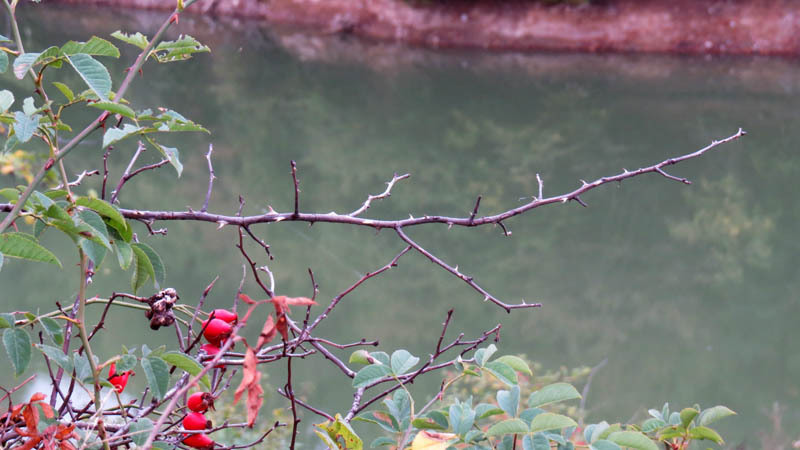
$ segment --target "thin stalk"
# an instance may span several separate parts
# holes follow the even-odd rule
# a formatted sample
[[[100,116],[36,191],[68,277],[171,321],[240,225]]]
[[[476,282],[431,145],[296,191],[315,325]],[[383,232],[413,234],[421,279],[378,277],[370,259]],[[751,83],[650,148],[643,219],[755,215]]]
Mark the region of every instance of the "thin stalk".
[[[88,265],[88,259],[83,250],[79,250],[80,258],[80,274],[79,301],[78,312],[77,317],[78,321],[77,325],[83,347],[90,365],[92,372],[94,384],[94,399],[95,408],[100,417],[98,417],[98,435],[104,443],[104,450],[110,450],[110,446],[106,440],[106,434],[102,418],[102,406],[100,378],[98,370],[90,344],[85,324],[86,290],[86,272]]]

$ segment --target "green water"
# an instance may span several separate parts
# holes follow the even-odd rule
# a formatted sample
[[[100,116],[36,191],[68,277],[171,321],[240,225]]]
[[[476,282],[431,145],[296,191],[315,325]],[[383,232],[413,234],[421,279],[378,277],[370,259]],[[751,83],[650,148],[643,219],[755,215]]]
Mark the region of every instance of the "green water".
[[[587,401],[589,420],[627,420],[667,401],[674,407],[726,404],[740,414],[720,426],[728,444],[762,449],[758,434],[773,431],[765,412],[777,401],[784,407],[783,430],[793,439],[800,437],[800,343],[796,228],[800,211],[794,186],[800,174],[798,111],[800,96],[800,62],[786,59],[600,55],[537,55],[437,52],[266,27],[242,21],[181,18],[182,29],[210,45],[213,52],[186,63],[147,68],[128,96],[136,109],[166,105],[205,125],[213,134],[165,139],[180,149],[186,172],[178,181],[169,167],[137,177],[122,195],[122,207],[156,209],[201,207],[208,177],[204,152],[213,142],[216,179],[211,211],[234,214],[242,194],[246,213],[290,209],[294,200],[288,161],[297,160],[301,185],[300,210],[344,213],[357,209],[369,193],[379,193],[395,171],[413,175],[365,215],[374,218],[401,218],[426,214],[467,215],[480,194],[482,213],[495,213],[518,205],[537,191],[535,173],[543,175],[545,196],[565,192],[589,180],[689,152],[744,128],[748,137],[672,169],[672,173],[695,181],[690,187],[656,176],[645,176],[586,194],[587,209],[574,203],[543,208],[508,221],[510,238],[496,228],[452,229],[434,225],[407,230],[412,237],[507,302],[540,301],[544,308],[507,314],[420,255],[409,253],[393,269],[350,294],[318,331],[340,343],[379,338],[383,350],[406,348],[424,357],[433,349],[446,310],[456,308],[450,336],[464,330],[468,337],[502,322],[501,352],[523,353],[547,367],[594,365],[607,358],[609,363],[596,374]],[[365,273],[384,265],[405,246],[394,234],[334,225],[279,224],[253,227],[271,246],[278,293],[310,296],[309,267],[315,273],[323,305]],[[235,232],[208,224],[167,223],[168,236],[145,238],[166,260],[169,285],[177,288],[184,302],[195,302],[213,277],[220,276],[210,298],[211,306],[229,306],[241,278],[242,260],[235,246]],[[23,11],[29,51],[92,34],[106,36],[115,29],[153,31],[160,15],[38,6]],[[76,291],[74,257],[56,234],[48,231],[44,242],[59,249],[65,270],[9,260],[0,273],[0,296],[8,309],[49,310],[55,300],[67,304]],[[347,379],[317,356],[296,363],[296,389],[327,412],[346,412],[352,396]],[[151,345],[171,341],[174,331],[150,332],[139,313],[113,316],[98,346],[100,354],[113,355],[132,336]],[[128,278],[109,259],[99,271],[89,293],[104,296],[128,289]],[[78,149],[67,171],[101,167],[99,134]],[[135,147],[133,142],[115,149],[110,163],[114,184]],[[21,84],[5,75],[3,82],[21,98],[28,95]],[[273,386],[281,386],[284,367],[267,367]],[[131,51],[111,71],[118,83]],[[314,442],[306,426],[319,418],[305,414],[303,440]],[[266,413],[283,405],[274,395],[267,402]],[[256,297],[259,291],[248,281],[244,290]],[[99,191],[97,177],[84,185]],[[419,391],[439,386],[433,379]]]

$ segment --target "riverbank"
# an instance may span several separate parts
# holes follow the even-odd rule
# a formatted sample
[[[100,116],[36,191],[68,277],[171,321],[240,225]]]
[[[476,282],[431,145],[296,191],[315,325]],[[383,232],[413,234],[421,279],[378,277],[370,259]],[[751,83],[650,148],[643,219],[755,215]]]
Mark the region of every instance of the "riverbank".
[[[440,48],[480,48],[498,50],[531,51],[632,52],[700,54],[739,54],[800,55],[800,11],[796,0],[611,0],[578,5],[550,5],[529,1],[449,1],[443,5],[435,1],[415,2],[400,0],[203,0],[192,8],[195,13],[256,18],[279,24],[307,26],[326,33],[351,34],[377,40]],[[61,3],[97,4],[152,9],[172,9],[175,3],[162,0],[57,0]]]

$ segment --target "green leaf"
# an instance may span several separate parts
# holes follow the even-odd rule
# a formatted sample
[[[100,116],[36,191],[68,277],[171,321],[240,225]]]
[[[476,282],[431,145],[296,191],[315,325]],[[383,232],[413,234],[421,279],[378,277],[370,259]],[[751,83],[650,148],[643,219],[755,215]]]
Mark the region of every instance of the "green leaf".
[[[736,415],[737,413],[730,409],[722,405],[718,405],[707,409],[702,412],[698,421],[698,425],[703,426],[708,425],[721,419],[732,415]]]
[[[77,219],[75,224],[80,226],[85,225],[89,227],[92,236],[83,235],[86,237],[110,250],[111,246],[108,235],[108,231],[104,221],[95,211],[86,209],[79,211],[74,217]]]
[[[147,257],[151,265],[152,269],[149,273],[153,278],[156,289],[165,284],[166,276],[166,269],[160,257],[149,245],[142,243],[133,243],[130,247],[141,250]]]
[[[527,435],[523,437],[523,450],[550,450],[550,443],[547,437],[542,433],[536,433],[532,435]]]
[[[621,447],[617,444],[613,442],[606,440],[599,440],[590,445],[590,450],[621,450]]]
[[[135,46],[143,50],[145,49],[149,42],[147,37],[139,32],[131,35],[124,33],[120,31],[116,31],[111,34],[112,38],[113,37],[124,42]]]
[[[54,254],[37,243],[34,237],[23,233],[10,232],[8,233],[0,234],[0,253],[6,256],[30,260],[55,264],[61,267],[61,264]]]
[[[17,111],[14,116],[15,118],[14,129],[16,137],[20,143],[25,143],[31,139],[39,124],[41,116],[37,114],[30,116],[27,115],[21,111]]]
[[[382,446],[389,446],[397,444],[395,443],[397,442],[392,439],[387,437],[379,437],[374,440],[370,443],[370,448],[376,448]]]
[[[177,148],[169,147],[164,146],[155,141],[151,139],[147,139],[149,143],[157,149],[167,159],[177,172],[178,177],[182,175],[183,166],[179,158],[179,152]]]
[[[64,372],[71,373],[73,370],[73,365],[71,360],[69,356],[64,353],[61,348],[54,347],[42,344],[39,344],[35,346],[46,356],[53,362],[66,371]]]
[[[198,53],[210,52],[209,47],[201,44],[193,37],[187,35],[181,37],[175,41],[161,41],[156,47],[153,53],[157,60],[162,63],[186,60],[190,58],[193,54]]]
[[[457,402],[450,406],[448,411],[449,415],[449,421],[454,433],[463,436],[472,428],[477,413],[470,407],[471,400],[471,396],[468,402]]]
[[[531,377],[533,374],[528,364],[521,358],[516,356],[510,355],[505,355],[496,359],[496,361],[502,362],[508,365],[518,372],[523,373]]]
[[[5,73],[8,67],[8,63],[9,61],[8,56],[4,51],[0,51],[0,73]]]
[[[87,54],[81,53],[65,57],[92,91],[103,101],[107,101],[112,87],[111,78],[108,71],[105,66]]]
[[[560,429],[573,426],[577,426],[577,423],[572,419],[566,416],[558,414],[545,412],[537,415],[531,422],[530,428],[530,432],[536,432]]]
[[[40,55],[40,53],[23,53],[15,58],[13,65],[13,70],[15,75],[19,80],[23,79],[28,71],[32,66]]]
[[[73,92],[66,84],[59,82],[55,82],[51,83],[62,93],[67,100],[68,102],[72,102],[75,98],[75,96]]]
[[[474,357],[475,361],[479,366],[483,367],[486,363],[497,350],[496,346],[494,344],[490,344],[487,348],[483,349],[479,349],[475,352]]]
[[[118,58],[120,55],[118,48],[108,41],[93,35],[90,40],[86,42],[80,42],[70,41],[61,47],[61,52],[66,55],[83,54],[98,56],[106,56]]]
[[[7,90],[2,90],[0,93],[0,111],[3,112],[7,111],[14,103],[14,97],[13,93]]]
[[[15,325],[15,318],[14,314],[7,313],[3,313],[1,314],[0,315],[0,329],[5,328],[13,328]]]
[[[58,321],[49,317],[44,317],[39,320],[44,329],[47,334],[54,343],[58,345],[62,345],[64,341],[63,329],[62,328]]]
[[[134,369],[138,361],[134,355],[126,354],[120,356],[120,359],[116,363],[116,372],[121,373]]]
[[[115,228],[119,229],[120,227],[124,228],[127,227],[127,223],[122,215],[116,208],[106,201],[100,199],[87,197],[78,197],[75,202],[77,205],[86,207],[109,219],[116,224]]]
[[[699,413],[698,409],[690,408],[684,408],[680,413],[681,423],[686,429],[689,425]]]
[[[503,414],[504,412],[502,408],[498,408],[494,405],[486,403],[481,403],[475,407],[476,413],[476,418],[481,419],[495,415]]]
[[[403,349],[401,349],[394,352],[391,357],[391,367],[395,375],[400,375],[404,374],[419,362],[419,358],[412,355],[407,351]]]
[[[90,103],[89,106],[103,110],[108,111],[115,114],[119,114],[128,118],[135,119],[135,113],[130,107],[118,103],[106,102],[96,102],[94,103]]]
[[[637,450],[659,450],[654,442],[642,433],[633,431],[619,431],[612,433],[608,436],[608,440],[623,447],[628,447]]]
[[[328,421],[321,424],[315,424],[315,432],[322,440],[330,445],[330,441],[334,443],[333,449],[342,448],[350,450],[363,450],[363,442],[347,422],[343,421],[340,414],[336,414],[334,422]],[[341,442],[342,447],[336,443]]]
[[[32,342],[29,335],[25,330],[18,328],[9,328],[4,331],[3,336],[3,343],[6,351],[9,357],[9,360],[14,368],[15,378],[24,373],[30,363]]]
[[[92,381],[93,377],[91,367],[88,359],[85,353],[78,355],[77,353],[73,353],[73,363],[75,370],[75,377],[78,381],[83,382]]]
[[[136,293],[141,286],[147,281],[148,277],[152,277],[155,278],[153,267],[147,255],[140,248],[132,246],[135,264],[131,282],[132,290]]]
[[[441,430],[445,430],[448,428],[440,424],[432,418],[428,417],[424,417],[422,418],[417,418],[413,420],[411,424],[416,428],[420,430],[426,429]]]
[[[351,364],[361,364],[363,365],[370,364],[370,360],[371,358],[369,354],[366,350],[361,349],[353,352],[350,357],[348,362]]]
[[[102,147],[105,148],[111,145],[128,137],[139,133],[143,128],[129,124],[124,124],[122,128],[111,128],[107,129],[103,137]]]
[[[491,361],[484,366],[485,370],[489,371],[493,375],[502,382],[510,386],[516,385],[518,382],[516,372],[511,367],[504,363],[497,361]]]
[[[387,353],[378,351],[379,352],[370,352],[370,356],[374,359],[374,363],[377,364],[382,364],[388,366],[390,366],[390,358],[388,354]]]
[[[507,414],[511,417],[516,417],[520,398],[520,389],[518,385],[514,385],[510,391],[504,390],[498,390],[496,396],[498,404],[503,410]]]
[[[123,240],[119,239],[114,241],[115,246],[116,244],[118,262],[122,270],[127,270],[130,266],[133,259],[133,251],[131,246]]]
[[[34,100],[32,97],[26,97],[23,101],[23,111],[25,115],[30,116],[34,115],[37,112],[37,108],[35,107]]]
[[[397,422],[395,418],[389,414],[383,411],[371,411],[358,416],[353,419],[355,421],[361,421],[378,425],[387,432],[393,433],[399,431]]]
[[[527,426],[521,419],[509,419],[500,422],[493,425],[487,430],[486,435],[490,437],[495,437],[510,434],[522,434],[530,432]]]
[[[203,370],[203,366],[193,359],[182,353],[173,351],[163,354],[161,357],[164,361],[181,369],[193,376],[195,376]],[[211,389],[210,379],[206,373],[199,381],[209,390]]]
[[[538,391],[531,394],[528,400],[529,407],[540,407],[552,403],[581,398],[581,396],[573,386],[567,383],[555,383],[544,387]]]
[[[142,358],[140,362],[145,374],[149,386],[153,395],[153,397],[159,400],[163,398],[167,391],[170,377],[169,372],[169,367],[165,361],[158,357],[154,356],[149,356]]]
[[[134,444],[139,447],[144,446],[150,433],[154,426],[154,423],[149,419],[145,418],[141,418],[131,424],[129,428],[129,433]]]
[[[714,430],[710,428],[703,426],[697,426],[689,430],[689,435],[691,439],[706,440],[710,440],[714,442],[720,446],[723,442],[722,437]]]
[[[648,433],[656,430],[667,425],[663,420],[656,418],[651,417],[642,423],[641,428],[642,432]]]
[[[391,370],[388,366],[384,365],[372,364],[359,370],[353,380],[353,388],[359,388],[364,387],[390,374]]]

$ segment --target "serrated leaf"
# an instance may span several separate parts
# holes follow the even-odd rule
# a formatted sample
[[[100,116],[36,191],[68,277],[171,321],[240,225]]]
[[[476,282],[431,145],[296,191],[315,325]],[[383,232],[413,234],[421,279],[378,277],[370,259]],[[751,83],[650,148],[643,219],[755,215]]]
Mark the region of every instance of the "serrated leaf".
[[[537,415],[531,422],[530,428],[530,432],[537,432],[553,430],[559,430],[568,427],[577,426],[577,423],[572,419],[566,416],[558,414],[545,412]]]
[[[141,359],[140,363],[144,371],[149,386],[153,395],[153,397],[160,400],[166,394],[169,383],[169,368],[166,362],[160,358],[155,356],[148,356]]]
[[[352,450],[363,450],[363,442],[347,422],[345,422],[339,414],[336,414],[334,422],[328,421],[321,424],[315,424],[315,433],[326,441],[325,437],[336,442],[341,442],[345,449]],[[331,448],[341,448],[338,444]]]
[[[7,313],[3,313],[1,314],[0,315],[0,329],[5,328],[13,328],[15,325],[15,318],[14,314]]]
[[[120,212],[116,208],[106,201],[100,199],[87,197],[79,197],[75,202],[77,205],[86,207],[109,219],[117,225],[115,228],[119,229],[121,227],[127,227],[126,221]]]
[[[452,430],[457,434],[462,436],[468,432],[474,423],[476,413],[466,401],[461,403],[456,403],[450,406],[448,411],[449,415],[449,420]]]
[[[75,371],[75,378],[81,382],[85,382],[93,379],[91,368],[89,361],[85,353],[79,355],[75,352],[73,355],[73,364]]]
[[[153,278],[156,289],[165,284],[166,276],[166,269],[160,256],[149,245],[142,243],[132,243],[131,247],[142,251],[147,257],[151,265],[152,269],[149,273]]]
[[[164,146],[155,141],[151,139],[148,139],[148,142],[152,145],[167,159],[177,172],[178,177],[180,177],[182,173],[183,167],[179,157],[179,152],[177,148],[170,147]]]
[[[419,358],[414,356],[409,352],[403,349],[401,349],[392,353],[391,358],[391,368],[395,375],[400,375],[404,374],[419,362]]]
[[[393,433],[398,431],[398,424],[395,418],[386,412],[380,411],[371,411],[355,417],[353,421],[361,421],[371,423],[378,425],[387,432]]]
[[[86,209],[79,211],[74,215],[76,226],[80,227],[84,225],[90,228],[91,237],[84,232],[83,236],[103,246],[107,249],[111,250],[111,246],[108,235],[108,231],[104,221],[95,211]]]
[[[523,450],[550,450],[550,443],[548,439],[541,433],[537,433],[532,435],[527,435],[523,437]]]
[[[531,377],[533,374],[528,364],[521,358],[516,356],[510,355],[505,355],[496,359],[496,361],[502,362],[508,365],[518,372],[523,373]]]
[[[133,45],[143,50],[145,49],[149,42],[147,37],[139,32],[132,34],[127,34],[122,32],[118,30],[112,33],[111,36],[126,43]]]
[[[623,447],[628,447],[637,450],[659,450],[654,442],[642,433],[633,431],[617,431],[609,435],[607,440],[617,444]]]
[[[132,291],[133,290],[135,294],[141,286],[147,281],[148,277],[154,277],[154,271],[151,263],[144,251],[137,247],[131,247],[133,253],[134,269],[131,282]]]
[[[116,128],[116,127],[107,129],[103,137],[102,147],[105,148],[128,137],[139,133],[143,128],[130,124],[125,123],[122,128]]]
[[[517,374],[511,367],[504,363],[497,361],[491,361],[484,366],[484,369],[493,375],[499,380],[509,386],[513,386],[518,383]]]
[[[7,111],[14,103],[14,96],[12,92],[7,90],[2,90],[0,93],[0,111],[3,112]]]
[[[133,251],[130,245],[126,241],[119,239],[121,240],[115,240],[114,243],[117,249],[116,253],[117,255],[119,265],[122,270],[127,270],[130,266],[133,259]]]
[[[475,409],[476,411],[476,415],[477,419],[481,419],[495,415],[503,414],[504,413],[503,409],[499,408],[494,405],[486,403],[482,403],[477,405]]]
[[[182,353],[173,351],[163,354],[161,357],[164,361],[181,369],[193,376],[195,376],[203,370],[203,366],[193,359]],[[206,373],[199,381],[209,390],[211,389],[210,379]]]
[[[130,424],[129,431],[130,436],[134,444],[139,447],[143,446],[146,442],[149,435],[155,424],[149,419],[145,418],[141,418]]]
[[[55,264],[61,267],[60,261],[56,258],[54,254],[37,243],[34,237],[23,233],[8,232],[0,235],[0,253],[8,257],[12,257]]]
[[[720,445],[724,442],[722,438],[715,430],[704,426],[698,426],[693,428],[689,429],[689,435],[691,439],[702,440],[710,440]]]
[[[25,372],[30,362],[31,356],[31,349],[32,343],[29,335],[25,330],[17,328],[7,328],[3,334],[3,342],[4,346],[14,370],[15,378]]]
[[[15,75],[19,80],[23,79],[28,71],[32,66],[40,55],[40,53],[23,53],[15,58],[13,65],[13,71]]]
[[[496,396],[498,404],[506,414],[511,417],[516,417],[520,398],[520,389],[518,385],[512,387],[511,390],[498,390]]]
[[[528,402],[529,407],[540,407],[552,403],[581,398],[581,396],[573,386],[567,383],[555,383],[544,387],[530,395]]]
[[[717,421],[721,419],[733,415],[738,414],[725,406],[719,405],[707,409],[702,412],[700,417],[698,420],[698,425],[705,426]]]
[[[61,348],[54,347],[42,344],[40,344],[35,346],[53,362],[66,371],[64,372],[71,373],[73,370],[73,366],[72,361],[68,355],[64,354]]]
[[[208,47],[199,43],[196,39],[188,35],[180,37],[177,41],[161,41],[156,47],[153,53],[157,60],[162,63],[185,60],[190,58],[194,54],[198,53],[211,52]]]
[[[61,52],[66,55],[83,54],[98,56],[106,56],[118,58],[120,54],[119,50],[111,42],[93,35],[88,42],[83,42],[69,41],[61,47]]]
[[[430,417],[424,417],[422,418],[418,418],[414,419],[411,423],[414,427],[421,430],[426,429],[441,430],[445,430],[448,428],[445,426],[443,426]]]
[[[116,363],[116,369],[118,373],[123,373],[130,370],[134,369],[138,361],[134,355],[127,354],[119,356],[121,357]]]
[[[73,92],[66,84],[59,82],[55,82],[51,83],[62,93],[67,100],[68,102],[72,102],[75,98],[75,96]]]
[[[112,87],[111,78],[108,71],[105,66],[87,54],[81,53],[66,56],[68,61],[92,91],[103,101],[107,101]]]
[[[388,366],[384,365],[372,364],[359,370],[353,380],[352,384],[354,388],[359,388],[364,387],[390,374],[391,370]]]
[[[693,408],[685,408],[680,411],[680,415],[681,423],[685,429],[689,425],[699,413],[699,411]]]
[[[493,425],[487,430],[486,435],[492,437],[500,436],[510,434],[524,434],[530,432],[527,426],[521,419],[509,419],[500,422]]]
[[[131,119],[135,119],[135,112],[130,107],[118,103],[106,102],[95,102],[89,104],[89,106],[127,117]]]
[[[20,143],[24,143],[30,140],[40,123],[41,116],[37,114],[30,116],[21,111],[17,111],[14,116],[15,118],[14,129],[15,135]]]
[[[63,329],[62,328],[58,321],[49,317],[42,317],[40,322],[44,329],[47,334],[54,343],[58,345],[62,345],[64,341]]]

